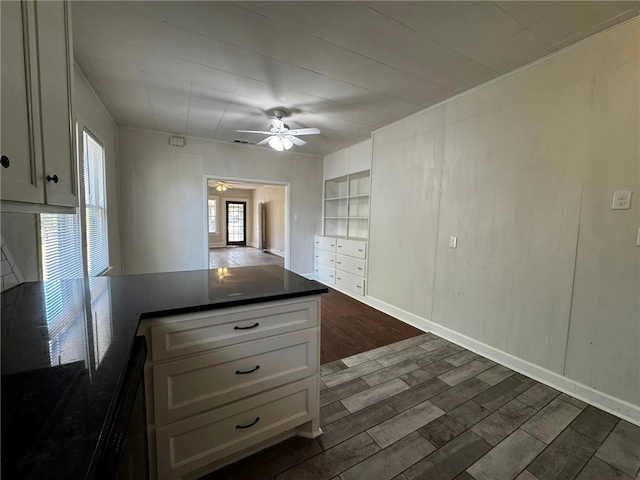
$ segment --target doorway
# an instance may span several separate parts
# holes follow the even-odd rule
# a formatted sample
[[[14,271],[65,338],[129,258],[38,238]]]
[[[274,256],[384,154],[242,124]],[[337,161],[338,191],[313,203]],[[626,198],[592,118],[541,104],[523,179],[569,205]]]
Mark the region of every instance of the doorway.
[[[246,222],[247,218],[246,209],[246,202],[232,201],[226,201],[226,217],[227,221],[226,226],[226,231],[227,235],[226,240],[227,245],[242,246],[247,246],[246,236],[247,226]]]

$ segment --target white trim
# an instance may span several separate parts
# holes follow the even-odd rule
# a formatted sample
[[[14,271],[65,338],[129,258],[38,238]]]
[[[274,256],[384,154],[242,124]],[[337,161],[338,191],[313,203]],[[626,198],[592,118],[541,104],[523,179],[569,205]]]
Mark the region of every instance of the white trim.
[[[277,256],[284,258],[286,258],[286,256],[285,252],[280,250],[268,248],[267,248],[263,250]]]
[[[310,280],[316,280],[315,276],[315,273],[307,273],[303,274],[298,274]],[[317,280],[319,283],[323,283],[318,281],[320,280]]]
[[[362,297],[334,285],[324,284],[367,305],[426,332],[432,332],[443,338],[505,366],[578,399],[592,405],[639,426],[640,426],[640,406],[615,397],[519,358],[423,318],[370,296]],[[319,283],[325,283],[315,278]]]
[[[578,399],[593,405],[637,425],[640,425],[640,406],[631,403],[599,391],[591,387],[563,376],[514,356],[428,320],[369,296],[366,303],[370,306],[401,320],[421,330],[434,333],[439,336],[484,356],[494,361],[563,392]]]

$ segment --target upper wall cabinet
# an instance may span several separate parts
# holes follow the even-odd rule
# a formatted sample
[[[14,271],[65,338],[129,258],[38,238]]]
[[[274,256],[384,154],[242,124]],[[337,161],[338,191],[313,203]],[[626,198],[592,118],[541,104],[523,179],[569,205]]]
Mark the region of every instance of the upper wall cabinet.
[[[7,201],[43,205],[70,207],[77,207],[77,176],[72,123],[72,64],[69,3],[60,1],[42,2],[23,1],[19,2],[0,2],[1,30],[1,151],[1,173],[3,210]]]
[[[369,139],[324,157],[324,180],[336,178],[371,169],[372,159],[372,140]]]

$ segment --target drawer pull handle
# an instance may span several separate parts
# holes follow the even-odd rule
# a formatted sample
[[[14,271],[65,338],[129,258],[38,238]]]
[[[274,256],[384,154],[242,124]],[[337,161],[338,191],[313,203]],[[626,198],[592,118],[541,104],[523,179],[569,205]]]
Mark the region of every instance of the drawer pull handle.
[[[363,288],[359,285],[357,285],[357,288]]]
[[[332,275],[328,275],[332,278],[335,276]]]
[[[336,262],[340,265],[343,263],[341,262]]]
[[[363,249],[358,249],[359,252],[363,252]]]
[[[334,244],[330,244],[331,247],[336,246]]]
[[[342,245],[338,245],[338,248],[342,248]],[[333,245],[332,244],[332,246],[333,246]]]
[[[363,270],[363,268],[362,267],[358,267],[357,266],[358,270]]]
[[[338,280],[341,280],[341,277],[337,277]]]
[[[260,417],[256,417],[256,419],[251,423],[247,425],[242,426],[244,425],[237,424],[235,428],[238,429],[245,429],[253,426],[260,421]]]
[[[234,372],[238,375],[243,374],[248,374],[256,371],[261,367],[258,365],[256,365],[256,367],[250,370],[244,371],[236,370],[236,372]]]
[[[234,329],[235,330],[244,330],[251,329],[255,328],[259,326],[259,324],[257,321],[255,324],[250,326],[244,327],[235,326]]]

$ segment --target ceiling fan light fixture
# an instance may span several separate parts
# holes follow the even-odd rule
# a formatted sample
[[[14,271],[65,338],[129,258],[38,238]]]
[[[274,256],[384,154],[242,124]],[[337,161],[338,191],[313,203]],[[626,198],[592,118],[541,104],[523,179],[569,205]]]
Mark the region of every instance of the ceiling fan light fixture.
[[[229,187],[229,186],[226,182],[218,181],[215,187],[217,191],[218,191],[222,192],[227,190]]]
[[[285,148],[283,144],[283,140],[278,137],[274,136],[268,142],[270,146],[271,147],[277,151],[283,151]]]
[[[282,139],[282,143],[285,150],[289,150],[293,145],[293,143],[289,138],[285,137]]]

